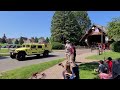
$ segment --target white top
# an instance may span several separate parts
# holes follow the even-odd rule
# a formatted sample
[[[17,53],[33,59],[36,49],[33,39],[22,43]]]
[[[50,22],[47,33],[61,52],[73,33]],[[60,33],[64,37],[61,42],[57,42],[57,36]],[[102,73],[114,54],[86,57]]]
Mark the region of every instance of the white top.
[[[66,53],[70,53],[71,44],[70,46],[70,44],[66,44],[65,47],[65,51]]]

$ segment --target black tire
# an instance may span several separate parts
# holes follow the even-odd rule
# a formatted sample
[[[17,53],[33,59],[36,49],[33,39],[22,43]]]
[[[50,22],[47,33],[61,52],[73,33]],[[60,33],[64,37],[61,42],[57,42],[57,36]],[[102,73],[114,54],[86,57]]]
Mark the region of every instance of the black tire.
[[[15,55],[11,55],[9,56],[13,59],[15,59]]]
[[[35,55],[39,58],[40,56],[40,54]]]
[[[26,60],[25,59],[25,53],[19,53],[16,55],[16,59],[20,61]]]
[[[49,56],[49,51],[44,51],[43,55],[44,57]]]

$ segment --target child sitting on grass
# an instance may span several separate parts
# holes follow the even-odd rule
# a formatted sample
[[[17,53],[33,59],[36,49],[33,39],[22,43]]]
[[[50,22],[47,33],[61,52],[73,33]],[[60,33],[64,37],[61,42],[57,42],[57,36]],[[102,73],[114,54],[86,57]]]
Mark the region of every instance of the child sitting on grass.
[[[100,60],[99,62],[99,66],[97,70],[96,71],[100,73],[98,75],[100,79],[109,79],[113,76],[111,75],[113,74],[109,73],[109,69],[104,65],[104,61]]]
[[[99,65],[98,69],[93,70],[97,72],[100,73],[107,73],[107,68],[104,64],[104,61],[102,60],[99,61]]]

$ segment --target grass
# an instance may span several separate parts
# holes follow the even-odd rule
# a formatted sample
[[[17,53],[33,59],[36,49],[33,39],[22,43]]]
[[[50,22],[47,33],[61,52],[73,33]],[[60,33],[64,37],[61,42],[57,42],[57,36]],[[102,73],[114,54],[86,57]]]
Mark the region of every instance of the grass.
[[[1,46],[5,46],[6,44],[7,43],[4,44],[0,43]]]
[[[94,73],[94,69],[98,68],[98,63],[92,62],[93,63],[89,63],[81,64],[80,67],[80,79],[98,79],[97,74],[95,71]]]
[[[94,72],[94,69],[98,68],[98,63],[95,63],[91,62],[93,63],[89,63],[81,64],[80,67],[80,78],[83,79],[98,79],[97,73]],[[112,57],[113,59],[120,58],[120,53],[111,51],[107,51],[109,52],[106,52],[101,55],[95,55],[86,57],[86,59],[100,60],[103,60],[104,58],[105,56],[105,58]]]
[[[1,50],[0,48],[0,53],[9,53],[9,49],[7,48],[2,48]]]
[[[0,50],[0,56],[9,56],[10,54],[9,53],[9,49],[3,48],[1,49]]]
[[[101,55],[95,55],[86,57],[86,59],[90,59],[99,60],[103,60],[105,56],[105,59],[109,57],[112,57],[113,59],[120,58],[120,53],[111,51],[107,51],[109,52],[106,52]]]
[[[32,74],[36,72],[40,72],[44,71],[44,70],[49,68],[63,61],[65,59],[57,59],[59,60],[55,60],[51,61],[38,64],[36,64],[24,67],[13,70],[12,70],[2,73],[2,76],[0,76],[0,79],[29,79],[27,78],[31,77]]]
[[[0,57],[3,56],[10,56],[10,54],[2,53],[1,55],[0,53]]]

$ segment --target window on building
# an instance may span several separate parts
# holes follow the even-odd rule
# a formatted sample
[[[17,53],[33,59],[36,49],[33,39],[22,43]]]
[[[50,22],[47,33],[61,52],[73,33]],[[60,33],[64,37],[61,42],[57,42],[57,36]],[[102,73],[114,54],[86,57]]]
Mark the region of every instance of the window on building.
[[[36,48],[36,46],[34,45],[32,45],[31,48]]]
[[[40,46],[39,44],[38,48],[42,48],[41,44]]]

